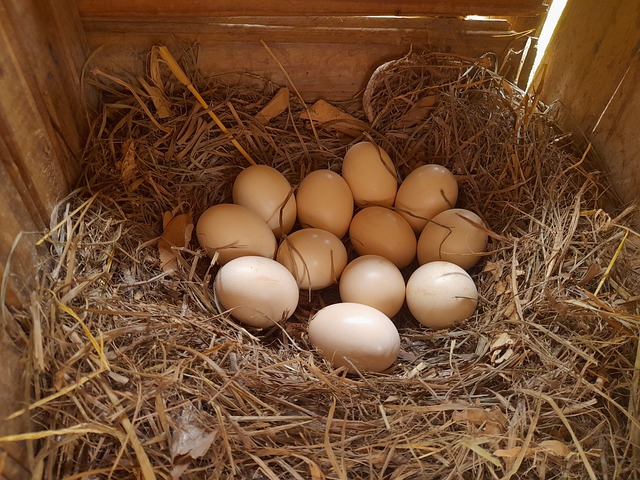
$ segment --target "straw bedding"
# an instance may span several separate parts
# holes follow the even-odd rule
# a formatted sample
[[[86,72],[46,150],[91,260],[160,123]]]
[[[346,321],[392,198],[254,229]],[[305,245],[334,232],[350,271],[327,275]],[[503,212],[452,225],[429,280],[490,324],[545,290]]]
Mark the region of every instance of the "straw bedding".
[[[551,113],[491,71],[490,58],[468,59],[448,55],[415,53],[377,69],[361,100],[337,105],[370,125],[359,140],[298,118],[306,107],[292,93],[288,109],[265,125],[254,118],[279,87],[255,77],[250,87],[200,77],[190,56],[178,59],[229,131],[257,162],[274,166],[295,185],[312,169],[339,168],[348,145],[368,137],[390,152],[402,178],[420,163],[439,163],[454,171],[460,182],[459,206],[478,212],[492,230],[489,253],[472,273],[480,293],[480,305],[474,317],[451,330],[433,331],[422,327],[404,310],[394,319],[402,336],[402,353],[390,372],[352,376],[334,369],[314,353],[305,336],[306,321],[321,306],[338,301],[336,287],[309,295],[303,292],[299,309],[287,323],[266,331],[254,331],[234,322],[216,304],[210,285],[216,270],[193,239],[183,248],[175,249],[177,270],[164,273],[157,255],[163,212],[199,214],[210,205],[229,200],[233,179],[247,163],[157,56],[150,55],[148,83],[96,70],[90,78],[103,98],[85,153],[85,167],[78,188],[53,212],[40,284],[29,312],[20,316],[30,334],[30,373],[35,401],[28,410],[38,440],[33,469],[47,479],[144,478],[348,479],[637,478],[639,465],[640,355],[637,342],[640,292],[640,236],[630,227],[633,208],[622,209],[610,192],[605,175],[556,128]]]

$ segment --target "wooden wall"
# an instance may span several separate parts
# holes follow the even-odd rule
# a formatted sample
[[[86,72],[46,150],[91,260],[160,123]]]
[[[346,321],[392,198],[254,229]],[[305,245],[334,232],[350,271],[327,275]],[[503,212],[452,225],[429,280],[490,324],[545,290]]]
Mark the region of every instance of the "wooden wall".
[[[406,54],[412,46],[473,56],[493,52],[497,57],[505,75],[515,78],[526,37],[512,27],[515,23],[522,28],[539,25],[546,10],[542,0],[452,0],[445,2],[433,0],[369,1],[350,2],[339,0],[290,0],[226,2],[213,2],[205,0],[114,0],[107,2],[96,0],[77,0],[90,48],[98,50],[95,63],[115,70],[142,73],[146,54],[154,43],[163,42],[176,52],[195,42],[200,46],[198,69],[206,76],[232,72],[249,72],[270,78],[278,84],[285,84],[287,79],[259,41],[264,40],[272,49],[306,99],[342,100],[355,96],[363,87],[375,67],[383,62]],[[492,15],[484,19],[466,19],[467,15]]]
[[[618,194],[627,202],[640,201],[640,88],[640,2],[633,0],[604,1],[598,0],[569,0],[551,41],[544,62],[549,65],[544,83],[543,97],[546,102],[559,101],[559,119],[566,130],[576,132],[577,141],[591,142],[603,165],[610,173],[612,182]]]
[[[19,232],[24,232],[11,257],[12,288],[7,300],[12,304],[29,297],[29,289],[20,281],[34,276],[35,234],[27,232],[41,232],[49,223],[49,215],[56,202],[69,191],[78,171],[80,151],[86,131],[84,108],[80,91],[79,73],[86,56],[85,46],[75,5],[69,1],[48,1],[0,0],[0,158],[0,174],[4,180],[0,194],[3,207],[0,211],[0,271],[5,268],[14,240]]]
[[[87,51],[75,3],[67,0],[0,0],[0,179],[0,274],[6,274],[9,281],[5,300],[8,307],[0,317],[0,434],[21,433],[28,428],[28,419],[22,418],[11,422],[2,420],[9,414],[23,407],[29,398],[25,376],[29,370],[23,351],[10,310],[27,304],[37,270],[38,261],[35,243],[39,235],[49,224],[49,213],[58,200],[69,192],[78,172],[80,151],[87,131],[80,85],[80,73]],[[28,450],[24,444],[5,444],[0,449],[0,478],[12,480],[30,478]]]

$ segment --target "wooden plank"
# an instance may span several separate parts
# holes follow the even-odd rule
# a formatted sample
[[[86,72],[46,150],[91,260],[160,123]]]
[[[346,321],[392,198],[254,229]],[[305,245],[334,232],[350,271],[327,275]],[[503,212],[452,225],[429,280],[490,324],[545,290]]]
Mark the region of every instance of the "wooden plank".
[[[218,23],[195,21],[178,21],[165,19],[164,21],[84,21],[88,39],[93,47],[121,40],[124,34],[131,41],[142,40],[144,35],[157,38],[165,38],[176,35],[203,44],[218,44],[218,49],[229,48],[227,44],[242,42],[259,44],[261,40],[272,42],[307,44],[317,43],[386,45],[413,44],[433,45],[436,50],[471,50],[484,53],[490,51],[500,53],[513,38],[506,22],[501,22],[502,30],[496,30],[496,23],[492,24],[493,29],[484,31],[480,28],[484,22],[465,22],[452,27],[449,22],[434,21],[427,25],[419,25],[415,24],[401,28],[395,25],[363,28],[358,26],[328,27],[314,25],[307,22],[290,25],[273,25]],[[460,29],[468,23],[471,29]]]
[[[88,17],[150,17],[158,15],[185,16],[225,16],[248,15],[282,16],[295,15],[363,15],[367,16],[386,15],[398,16],[403,15],[438,15],[455,16],[478,15],[506,16],[535,15],[545,10],[545,0],[399,0],[392,2],[385,0],[350,1],[338,0],[270,0],[217,1],[205,0],[112,0],[108,2],[101,0],[76,0],[81,15]]]
[[[77,164],[88,128],[85,112],[86,108],[81,89],[80,72],[88,53],[78,13],[72,0],[54,2],[50,0],[40,1],[0,0],[2,12],[0,27],[5,34],[5,44],[14,56],[15,68],[20,70],[25,81],[20,86],[30,90],[24,90],[23,95],[34,97],[34,106],[40,110],[40,114],[53,127],[45,134],[57,142],[61,142],[60,148],[65,149],[58,156],[62,161],[59,166],[71,182],[77,174]]]
[[[640,91],[637,87],[640,83],[640,59],[636,55],[622,81],[619,90],[612,95],[612,100],[595,131],[590,135],[590,139],[598,153],[605,161],[612,180],[613,186],[625,202],[640,202],[640,135],[638,135],[638,121],[640,117]],[[638,225],[640,228],[640,215],[636,215]]]
[[[342,100],[354,97],[364,86],[373,69],[385,61],[402,56],[412,48],[455,53],[471,56],[479,56],[492,51],[500,60],[508,49],[518,48],[525,40],[514,40],[507,21],[501,20],[471,20],[448,18],[418,18],[364,19],[360,17],[237,17],[211,19],[160,17],[153,20],[114,20],[85,18],[83,22],[90,47],[97,52],[92,64],[139,75],[151,46],[157,43],[167,43],[175,53],[183,51],[185,45],[198,44],[200,48],[198,67],[201,74],[207,76],[243,72],[264,76],[279,84],[286,84],[286,79],[261,44],[262,39],[281,54],[283,64],[306,99]],[[237,77],[227,75],[228,81],[237,81]]]
[[[52,206],[58,196],[57,188],[67,189],[69,180],[65,174],[60,159],[60,145],[53,143],[57,135],[55,129],[43,114],[44,108],[34,80],[29,71],[25,72],[21,63],[24,58],[22,50],[16,47],[13,39],[14,29],[7,25],[7,17],[0,13],[0,64],[3,70],[0,79],[0,131],[6,148],[5,157],[9,157],[14,164],[13,170],[17,171],[29,185],[40,221],[46,218],[48,206]]]
[[[44,223],[36,223],[26,207],[21,193],[8,181],[0,190],[0,203],[3,207],[0,211],[0,260],[3,275],[10,254],[11,256],[11,263],[9,271],[12,291],[15,297],[11,298],[11,303],[15,303],[16,297],[24,304],[27,300],[36,275],[37,255],[35,245],[37,232],[44,229]],[[0,162],[0,178],[9,178],[5,162]],[[22,236],[16,248],[12,251],[14,240],[22,232]]]
[[[88,35],[101,31],[144,31],[154,30],[158,32],[163,31],[166,25],[172,26],[181,25],[183,31],[194,27],[198,33],[224,28],[242,27],[265,28],[287,28],[292,29],[313,27],[326,30],[330,33],[335,30],[360,30],[366,32],[372,29],[425,30],[448,30],[462,32],[466,31],[503,32],[512,30],[509,20],[497,18],[469,18],[421,16],[403,17],[392,17],[332,16],[321,15],[313,16],[291,16],[285,17],[263,16],[205,17],[181,17],[161,15],[151,18],[142,18],[82,17],[82,23]],[[291,32],[290,37],[295,38],[297,32]],[[302,36],[297,39],[303,41]]]
[[[408,37],[379,44],[365,42],[357,43],[313,43],[267,42],[292,79],[296,87],[307,101],[311,102],[321,98],[332,101],[346,100],[355,97],[364,87],[374,69],[382,63],[405,55],[412,46],[417,51],[423,46],[427,48],[476,56],[486,53],[487,47],[504,48],[507,43],[504,38],[494,37],[489,40],[472,36],[453,35],[446,39],[431,38],[432,43],[419,43],[418,39]],[[205,77],[217,76],[217,81],[252,83],[261,87],[255,76],[264,77],[279,85],[287,85],[287,81],[276,62],[271,58],[257,38],[255,42],[230,42],[222,43],[209,35],[188,36],[152,34],[129,34],[125,36],[89,34],[90,45],[99,49],[93,63],[116,73],[138,75],[146,73],[142,70],[149,50],[155,43],[166,43],[177,57],[186,44],[174,43],[184,41],[188,46],[196,37],[199,47],[198,70]]]
[[[21,232],[29,232],[42,231],[45,227],[46,223],[41,211],[42,205],[37,203],[38,196],[33,194],[34,185],[28,177],[23,177],[16,163],[6,153],[0,157],[0,178],[5,179],[0,192],[0,203],[4,206],[0,211],[0,260],[0,274],[4,275],[6,263],[12,249],[15,238]],[[25,303],[28,299],[30,287],[35,276],[35,265],[37,254],[34,244],[34,239],[24,238],[12,254],[9,272],[12,280],[9,285],[6,301],[8,305],[16,308]],[[9,152],[9,149],[3,139],[9,137],[0,127],[0,151]],[[30,279],[25,283],[26,278]]]
[[[26,364],[26,358],[4,330],[0,330],[0,351],[2,351],[2,362],[0,362],[0,402],[2,417],[0,424],[0,436],[23,433],[32,429],[28,414],[9,421],[3,419],[8,415],[23,408],[29,402],[27,384],[25,376],[27,372],[31,370]],[[0,448],[0,455],[7,454],[0,470],[0,478],[8,480],[26,480],[32,478],[29,469],[29,450],[25,442],[3,444]],[[15,319],[9,318],[10,322],[15,323]]]
[[[637,133],[637,124],[640,117],[640,96],[637,87],[640,76],[638,64],[639,60],[640,30],[637,25],[640,18],[640,3],[635,0],[621,0],[617,2],[603,2],[596,0],[575,0],[569,2],[552,38],[544,60],[548,67],[544,84],[543,97],[547,102],[560,101],[559,120],[568,131],[578,132],[577,140],[585,139],[590,142],[609,168],[614,187],[625,201],[640,200],[640,163],[637,159],[640,152],[640,137]]]
[[[37,28],[38,22],[47,23],[51,19],[38,11],[25,11],[26,2],[6,0],[0,3],[0,60],[3,70],[0,81],[0,131],[14,167],[10,170],[16,170],[29,189],[38,213],[40,223],[46,219],[52,207],[62,195],[69,191],[71,183],[77,174],[79,164],[77,156],[81,147],[81,133],[77,130],[80,112],[73,109],[71,98],[80,97],[79,90],[72,82],[65,86],[69,76],[64,74],[66,68],[62,61],[63,55],[55,46],[55,42]],[[15,17],[23,19],[16,24]],[[35,2],[40,7],[43,3]]]
[[[4,265],[14,238],[22,231],[42,231],[48,224],[49,213],[60,198],[68,193],[77,175],[80,155],[87,129],[80,87],[81,50],[86,48],[77,11],[74,17],[70,12],[76,7],[72,0],[61,2],[46,1],[0,0],[0,148],[3,152],[0,170],[4,182],[0,189],[0,197],[6,207],[2,217],[2,231],[0,235],[0,262]],[[27,281],[33,280],[34,250],[16,255],[11,270],[18,280]],[[14,285],[13,290],[20,296],[21,285]]]

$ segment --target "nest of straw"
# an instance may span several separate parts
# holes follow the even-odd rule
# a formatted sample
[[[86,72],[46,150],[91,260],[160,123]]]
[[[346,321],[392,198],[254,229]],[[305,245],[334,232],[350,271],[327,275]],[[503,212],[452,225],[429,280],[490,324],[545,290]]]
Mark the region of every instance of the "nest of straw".
[[[163,63],[150,56],[150,77],[142,80],[95,71],[92,80],[103,100],[86,149],[85,166],[78,188],[53,212],[40,286],[29,312],[19,315],[30,332],[29,374],[33,382],[34,404],[16,415],[31,415],[35,433],[20,437],[38,440],[33,470],[46,479],[157,478],[337,479],[632,478],[639,468],[640,354],[637,341],[640,285],[640,237],[630,226],[631,208],[619,209],[605,179],[585,153],[576,151],[545,108],[492,72],[490,61],[437,54],[413,54],[377,69],[361,101],[339,106],[371,125],[363,134],[387,149],[403,177],[421,163],[440,163],[456,173],[460,182],[459,206],[478,212],[493,232],[487,256],[472,273],[480,293],[480,305],[474,317],[451,330],[433,331],[422,327],[404,310],[394,319],[402,337],[401,356],[388,373],[351,376],[333,368],[314,353],[305,336],[306,321],[320,306],[337,301],[336,288],[303,297],[296,315],[280,327],[258,332],[239,325],[217,307],[210,284],[216,270],[194,240],[175,251],[177,268],[170,274],[162,270],[157,252],[164,212],[199,214],[210,205],[229,200],[233,179],[247,163],[229,141],[233,136],[258,162],[274,166],[296,186],[307,172],[320,168],[339,170],[343,154],[356,139],[298,117],[307,107],[293,94],[287,110],[264,125],[254,118],[278,88],[265,80],[249,88],[200,77],[188,55],[180,61],[231,134],[224,136]]]

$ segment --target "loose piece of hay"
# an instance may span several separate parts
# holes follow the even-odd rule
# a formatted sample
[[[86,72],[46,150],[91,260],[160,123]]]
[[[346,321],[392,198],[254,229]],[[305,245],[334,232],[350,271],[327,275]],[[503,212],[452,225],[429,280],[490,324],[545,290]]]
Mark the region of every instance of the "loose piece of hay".
[[[605,213],[606,179],[570,145],[549,115],[529,106],[520,92],[488,69],[490,62],[436,54],[412,55],[376,71],[364,100],[373,138],[395,158],[402,179],[419,164],[438,163],[448,167],[460,178],[460,206],[476,211],[494,232],[487,258],[472,272],[481,293],[478,313],[457,328],[437,332],[420,327],[404,309],[395,319],[402,336],[401,356],[390,372],[348,378],[314,354],[305,337],[305,325],[313,311],[338,299],[335,287],[305,296],[295,316],[282,326],[263,332],[249,330],[218,309],[210,287],[216,269],[195,242],[171,248],[175,269],[164,274],[157,252],[164,212],[200,213],[215,203],[230,201],[232,183],[245,161],[229,140],[239,138],[251,157],[280,170],[295,187],[309,171],[324,167],[338,171],[347,146],[357,141],[316,125],[315,133],[299,116],[306,108],[292,95],[288,111],[263,124],[254,118],[279,88],[266,82],[263,89],[201,83],[196,86],[230,130],[222,136],[187,92],[154,57],[152,80],[170,104],[171,117],[149,115],[159,94],[100,75],[93,80],[102,93],[103,109],[87,147],[81,185],[57,210],[44,241],[51,247],[35,303],[41,314],[44,372],[33,363],[34,407],[26,410],[40,428],[37,461],[44,478],[150,478],[364,478],[630,478],[637,473],[640,399],[638,332],[640,295],[640,237],[626,222],[633,210]],[[122,170],[122,146],[135,141],[125,182]],[[193,449],[181,443],[183,438],[194,438]]]

